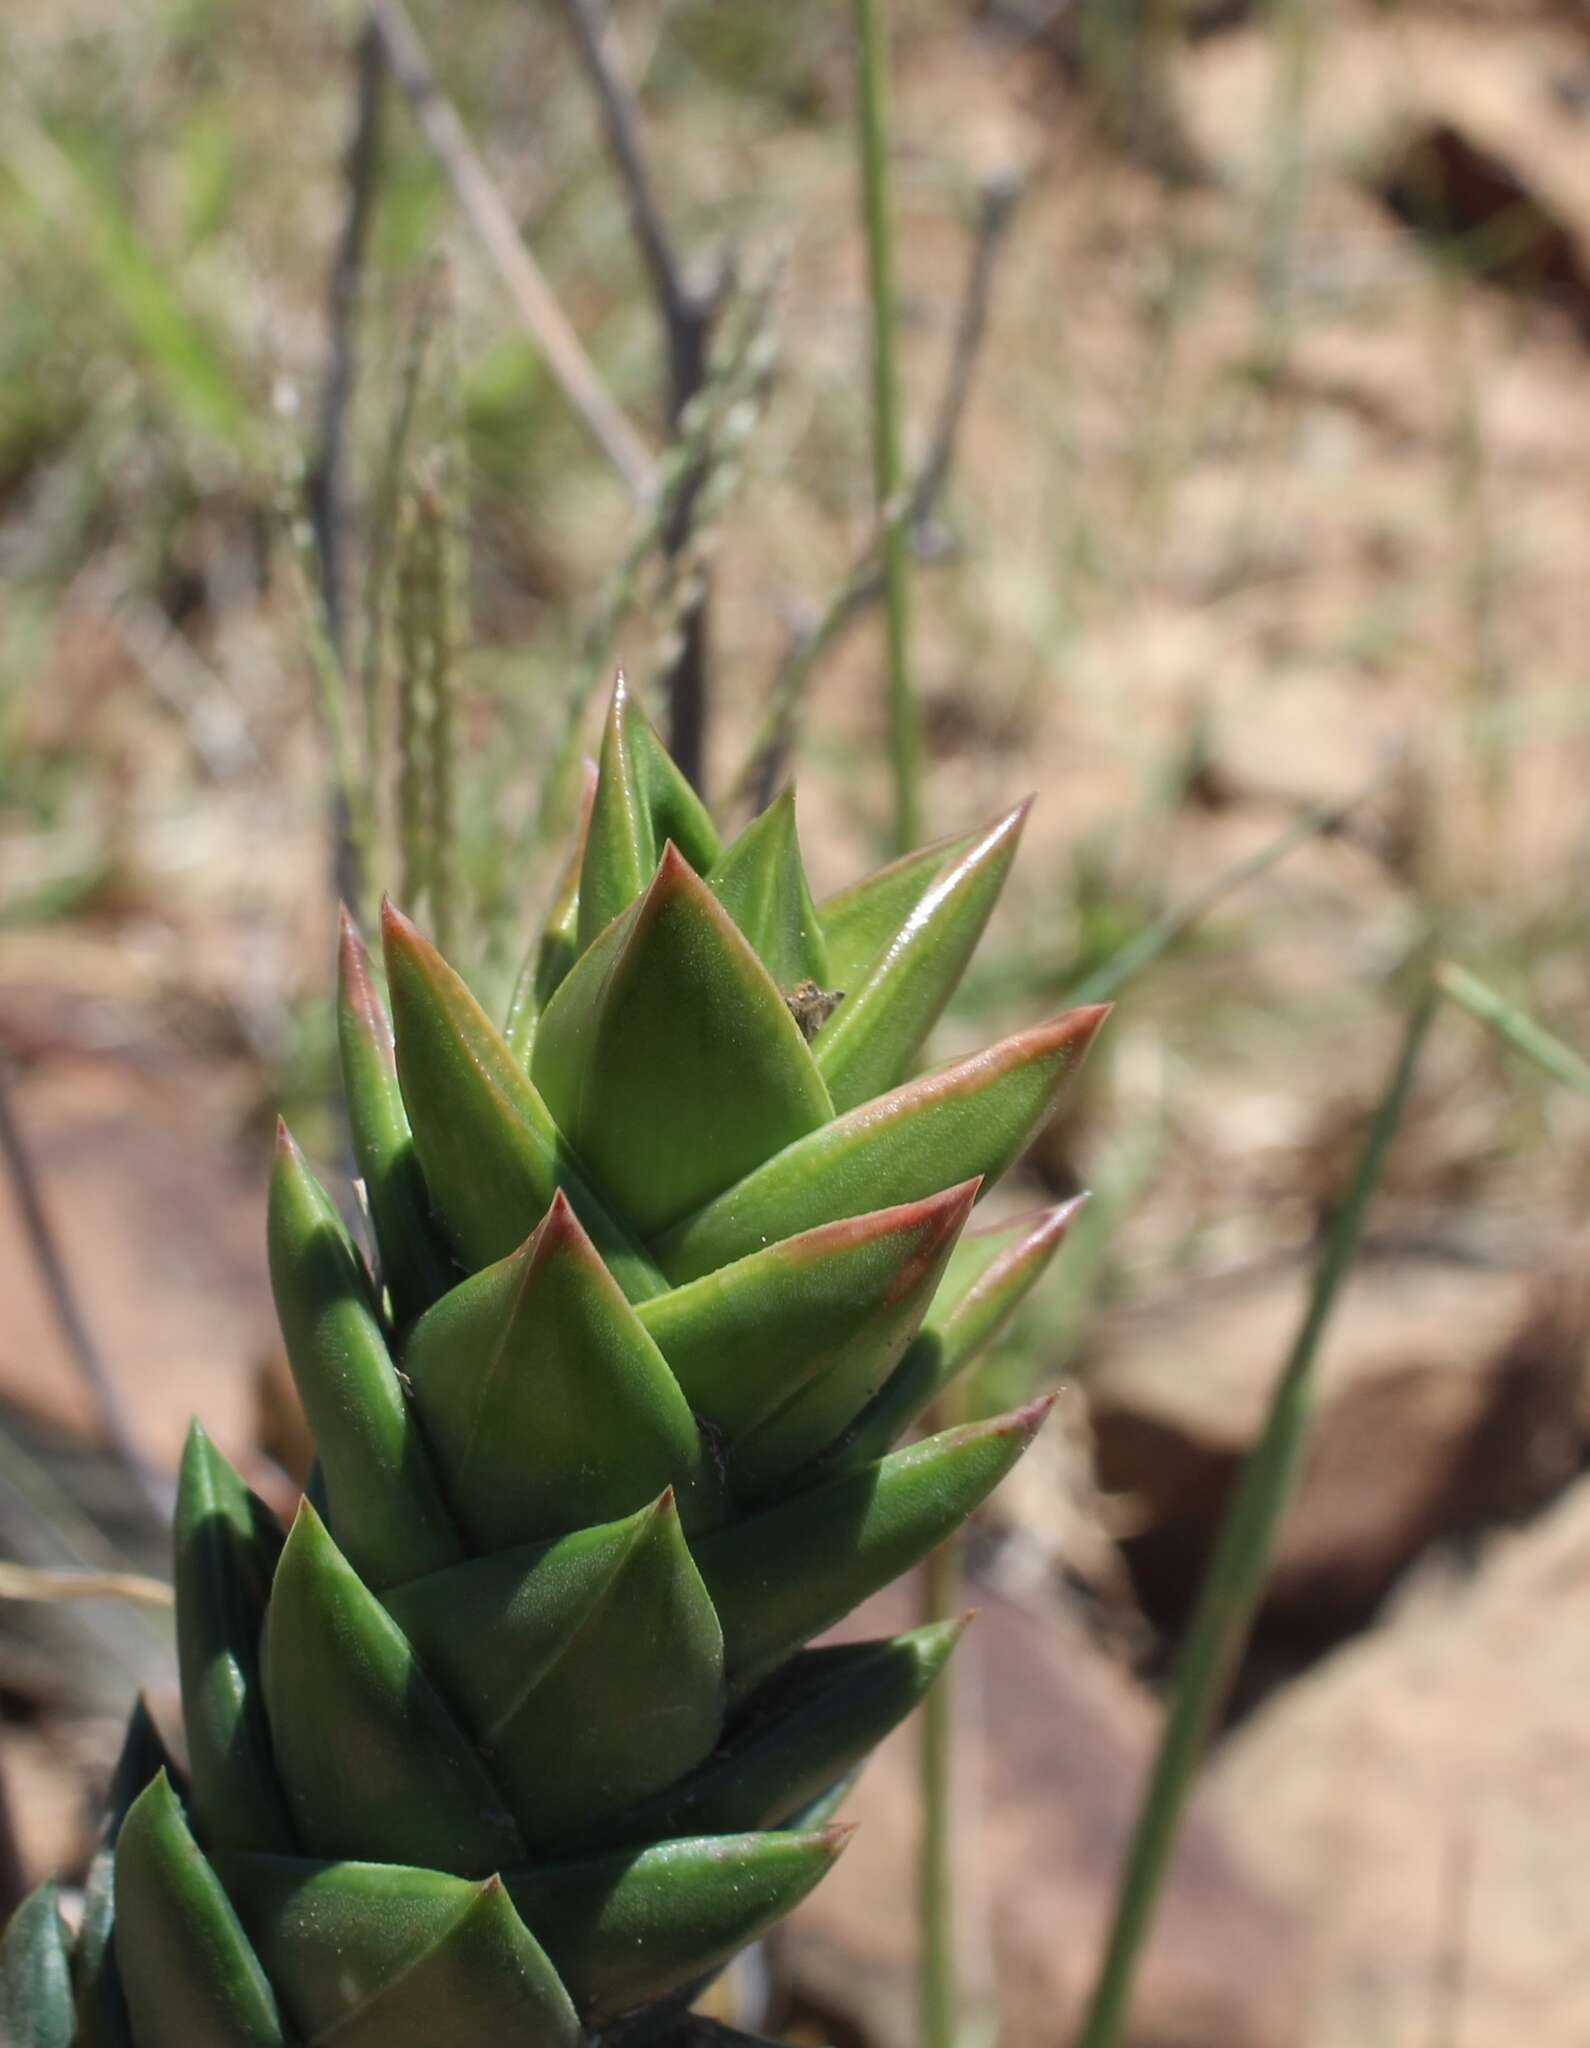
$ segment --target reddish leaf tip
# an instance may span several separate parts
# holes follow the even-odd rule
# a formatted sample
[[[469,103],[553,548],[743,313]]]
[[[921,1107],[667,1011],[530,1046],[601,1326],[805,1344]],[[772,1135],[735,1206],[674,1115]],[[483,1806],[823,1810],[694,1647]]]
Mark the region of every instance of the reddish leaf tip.
[[[1018,1255],[1034,1254],[1049,1249],[1063,1240],[1079,1214],[1092,1198],[1090,1190],[1083,1190],[1041,1213],[1033,1228],[1016,1249]]]
[[[1021,1435],[1030,1441],[1038,1432],[1059,1398],[1058,1392],[1049,1392],[995,1420],[990,1426],[996,1432]]]
[[[418,928],[395,903],[389,895],[382,895],[380,918],[383,938],[389,942],[394,940],[413,941],[419,938]]]
[[[934,1200],[941,1206],[938,1220],[940,1237],[957,1234],[969,1216],[983,1187],[984,1176],[979,1174],[949,1188]]]
[[[857,1830],[859,1822],[832,1822],[816,1832],[816,1838],[832,1857],[838,1857]]]
[[[276,1156],[279,1162],[297,1164],[302,1163],[303,1156],[301,1150],[289,1129],[284,1117],[277,1116],[274,1140]]]
[[[649,892],[664,896],[675,893],[698,881],[695,872],[672,838],[668,838],[665,842]]]
[[[558,1186],[543,1218],[514,1257],[524,1260],[528,1272],[553,1258],[574,1254],[596,1258],[587,1233],[564,1190]]]

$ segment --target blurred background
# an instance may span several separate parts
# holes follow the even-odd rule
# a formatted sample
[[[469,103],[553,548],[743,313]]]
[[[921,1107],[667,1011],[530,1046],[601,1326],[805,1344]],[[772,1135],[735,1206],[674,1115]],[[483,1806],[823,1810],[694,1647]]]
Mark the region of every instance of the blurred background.
[[[333,1174],[342,1168],[329,1003],[335,897],[398,892],[502,1000],[618,660],[728,820],[793,772],[817,892],[888,855],[891,819],[849,12],[691,0],[258,9],[242,0],[0,0],[0,1556],[23,1563],[166,1570],[159,1508],[191,1413],[281,1503],[307,1455],[268,1308],[262,1227],[268,1127],[278,1107]],[[938,1046],[950,1053],[1101,989],[1122,1002],[1081,1093],[1010,1183],[1013,1209],[1090,1185],[1086,1218],[969,1395],[982,1408],[1063,1382],[1062,1410],[969,1547],[976,1605],[958,1697],[960,1965],[981,2039],[1063,2042],[1085,1997],[1158,1720],[1158,1694],[1396,1043],[1405,992],[1435,952],[1460,961],[1571,1043],[1590,1045],[1590,13],[1558,0],[920,0],[893,9],[893,172],[925,826],[959,831],[1036,790],[1015,878]],[[1590,1109],[1452,1008],[1438,1021],[1324,1356],[1315,1436],[1138,1989],[1135,2048],[1553,2048],[1590,2035],[1590,1506],[1585,1235]],[[166,1616],[138,1603],[0,1604],[0,1916],[28,1878],[80,1869],[130,1693],[172,1688]],[[862,1834],[744,1991],[757,2019],[848,2048],[912,2043],[910,1738],[896,1738],[854,1800]]]

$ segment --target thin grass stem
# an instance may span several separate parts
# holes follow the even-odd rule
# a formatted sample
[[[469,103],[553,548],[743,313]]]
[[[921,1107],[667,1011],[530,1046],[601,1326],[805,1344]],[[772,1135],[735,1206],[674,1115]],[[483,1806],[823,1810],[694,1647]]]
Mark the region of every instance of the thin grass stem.
[[[928,1692],[918,1715],[919,1816],[918,1876],[920,2033],[926,2048],[954,2048],[959,2010],[952,1868],[953,1842],[952,1768],[954,1721],[951,1673],[945,1672]],[[951,1537],[927,1558],[923,1575],[922,1619],[925,1625],[945,1621],[960,1610],[962,1578],[958,1543]]]
[[[1305,1315],[1274,1393],[1259,1441],[1245,1464],[1198,1597],[1179,1665],[1163,1734],[1121,1879],[1113,1924],[1077,2048],[1119,2048],[1125,2032],[1134,1980],[1199,1762],[1245,1642],[1265,1584],[1273,1538],[1296,1474],[1312,1410],[1316,1361],[1339,1291],[1355,1258],[1366,1215],[1409,1095],[1419,1052],[1436,1007],[1435,991],[1424,993],[1410,1018],[1390,1081],[1369,1129],[1348,1193],[1323,1242]]]
[[[890,125],[887,36],[883,0],[853,0],[853,20],[859,76],[859,137],[872,328],[871,370],[874,483],[880,519],[888,668],[888,701],[895,808],[894,838],[903,853],[921,839],[919,716],[909,673],[909,535],[904,521],[889,516],[902,487],[901,414],[897,351],[897,313],[889,167]]]
[[[1521,1009],[1464,968],[1449,962],[1440,968],[1435,977],[1438,990],[1498,1034],[1508,1045],[1528,1058],[1548,1076],[1590,1098],[1590,1065]]]

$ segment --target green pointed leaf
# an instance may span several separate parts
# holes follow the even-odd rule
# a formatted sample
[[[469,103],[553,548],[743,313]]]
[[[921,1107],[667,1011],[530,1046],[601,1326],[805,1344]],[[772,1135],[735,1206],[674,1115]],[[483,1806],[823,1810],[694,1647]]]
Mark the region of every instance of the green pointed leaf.
[[[956,1182],[981,1176],[986,1190],[1020,1153],[1048,1118],[1063,1083],[1075,1072],[1109,1009],[1100,1006],[1077,1010],[932,1072],[829,1123],[781,1152],[668,1232],[654,1247],[659,1262],[676,1286],[760,1248],[833,1219],[922,1198]]]
[[[602,2021],[709,1973],[791,1910],[831,1868],[851,1829],[836,1827],[807,1835],[769,1832],[668,1842],[646,1849],[503,1873],[507,1888],[523,1920],[543,1946],[586,2021]]]
[[[577,823],[570,850],[554,891],[552,904],[541,930],[529,948],[514,987],[503,1037],[520,1065],[527,1070],[539,1015],[578,955],[578,910],[580,873],[588,834],[597,776],[596,763],[587,760]]]
[[[427,1869],[359,1862],[319,1863],[267,1856],[227,1855],[219,1863],[229,1895],[310,2048],[333,2041],[337,2048],[527,2048],[575,2048],[580,2028],[572,2004],[546,1956],[525,1927],[497,1876],[475,1883]]]
[[[57,1886],[48,1882],[30,1893],[14,1911],[0,1940],[0,2039],[10,2048],[72,2048],[75,2040],[66,1930],[59,1911]]]
[[[990,1344],[1053,1259],[1087,1197],[1079,1196],[1039,1214],[961,1241],[952,1254],[944,1280],[923,1324],[887,1384],[830,1453],[819,1460],[812,1477],[856,1470],[885,1455],[964,1368]]]
[[[374,1312],[361,1263],[329,1198],[311,1173],[284,1126],[280,1126],[266,1227],[272,1288],[289,1363],[313,1433],[339,1540],[361,1575],[377,1589],[457,1561],[463,1554]]]
[[[684,1539],[671,1493],[623,1521],[583,1530],[547,1547],[499,1553],[415,1583],[388,1597],[388,1608],[481,1746],[531,1849],[540,1852],[692,1770],[714,1748],[723,1713],[722,1629]]]
[[[91,1860],[85,1883],[82,1915],[70,1962],[77,2029],[74,2048],[135,2048],[114,1954],[114,1884],[115,1846],[123,1820],[135,1799],[162,1772],[172,1773],[171,1761],[141,1695],[134,1707],[107,1793],[98,1847]]]
[[[708,876],[709,886],[762,961],[775,984],[786,994],[805,979],[826,990],[829,972],[826,943],[806,879],[797,837],[793,788],[786,788],[734,841]]]
[[[672,841],[697,872],[708,873],[720,856],[721,842],[702,804],[667,752],[619,674],[601,746],[598,776],[579,883],[578,940],[580,952],[649,885],[666,843]]]
[[[548,1108],[603,1191],[643,1238],[666,1228],[791,1142],[826,1123],[833,1110],[803,1036],[777,987],[706,885],[670,841],[648,889],[581,957],[540,1019],[532,1063],[532,1077]]]
[[[408,921],[387,904],[383,912],[383,936],[396,1031],[398,1073],[430,1195],[461,1261],[471,1272],[506,1256],[527,1238],[561,1187],[625,1293],[632,1301],[662,1290],[663,1282],[646,1255],[592,1194],[546,1104],[462,981]]]
[[[936,1678],[965,1627],[964,1619],[930,1625],[890,1639],[800,1652],[759,1691],[747,1699],[719,1749],[696,1771],[661,1793],[630,1808],[590,1836],[590,1845],[646,1842],[676,1836],[732,1833],[784,1825],[851,1771],[916,1707]]]
[[[693,1553],[723,1626],[726,1664],[731,1680],[742,1688],[924,1557],[978,1507],[1028,1447],[1053,1403],[1052,1395],[990,1423],[953,1429],[897,1452],[858,1473],[838,1477],[695,1543]]]
[[[278,1566],[264,1632],[261,1661],[278,1769],[300,1843],[312,1856],[363,1856],[432,1866],[461,1876],[484,1876],[523,1853],[523,1844],[474,1747],[431,1686],[400,1629],[367,1590],[307,1503],[301,1505]]]
[[[828,898],[817,907],[828,955],[830,973],[841,988],[858,988],[938,877],[973,848],[984,834],[978,831],[942,838],[905,855]]]
[[[400,1329],[443,1293],[456,1277],[451,1259],[432,1221],[429,1198],[399,1087],[390,1023],[370,973],[366,951],[347,909],[341,912],[338,1020],[340,1063],[354,1154],[364,1183],[384,1282]]]
[[[286,1852],[295,1845],[276,1776],[257,1663],[259,1637],[282,1536],[271,1515],[195,1423],[190,1430],[182,1464],[174,1528],[177,1632],[185,1727],[192,1773],[192,1807],[205,1844]]]
[[[405,1374],[461,1519],[476,1547],[484,1551],[558,1536],[592,1521],[610,1521],[651,1501],[666,1487],[679,1487],[696,1521],[712,1507],[715,1489],[694,1417],[679,1386],[559,1190],[546,1216],[519,1251],[456,1288],[417,1324],[404,1355]]]
[[[123,1823],[117,1847],[115,1880],[116,1952],[135,2038],[141,2044],[181,2044],[181,2048],[283,2048],[285,2037],[270,1985],[214,1870],[195,1842],[164,1772],[136,1800]]]
[[[921,1201],[826,1225],[773,1245],[645,1304],[639,1313],[696,1412],[711,1424],[730,1487],[741,1500],[756,1499],[814,1458],[842,1433],[884,1384],[923,1317],[976,1193],[977,1182],[969,1182]]]
[[[1007,877],[1031,800],[997,820],[965,853],[947,863],[861,981],[851,987],[839,1009],[816,1037],[814,1053],[837,1110],[847,1110],[902,1081],[964,972]]]

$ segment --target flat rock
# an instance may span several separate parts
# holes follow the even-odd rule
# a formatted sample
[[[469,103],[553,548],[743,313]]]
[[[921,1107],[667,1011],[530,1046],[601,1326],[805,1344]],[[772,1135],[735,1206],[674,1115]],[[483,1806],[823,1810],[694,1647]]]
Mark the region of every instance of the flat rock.
[[[1584,1278],[1570,1263],[1535,1273],[1431,1260],[1369,1261],[1355,1273],[1332,1320],[1320,1361],[1318,1411],[1296,1496],[1280,1536],[1265,1612],[1269,1622],[1310,1637],[1332,1637],[1362,1622],[1405,1570],[1431,1546],[1528,1514],[1565,1486],[1583,1455],[1581,1391],[1590,1307]],[[1303,1264],[1177,1299],[1169,1308],[1117,1317],[1101,1335],[1098,1362],[1088,1381],[1100,1484],[1124,1500],[1130,1562],[1146,1604],[1163,1621],[1182,1614],[1201,1576],[1235,1473],[1258,1433],[1271,1389],[1302,1315],[1309,1275]]]
[[[1156,1706],[1067,1616],[1037,1616],[978,1588],[978,1617],[955,1664],[958,1757],[956,1879],[963,1985],[967,2008],[987,2012],[996,1999],[1003,2048],[1061,2048],[1074,2034],[1103,1942],[1114,1886],[1159,1724]],[[1287,2048],[1302,2041],[1299,1945],[1293,1920],[1252,1880],[1201,1800],[1194,1803],[1177,1866],[1142,1973],[1130,2041],[1132,2048]],[[776,1957],[780,1980],[831,2040],[867,2042],[871,2048],[915,2048],[913,1882],[917,1797],[913,1730],[908,1724],[872,1760],[843,1816],[861,1824],[837,1869],[782,1931]],[[898,1592],[862,1611],[856,1634],[910,1626],[913,1610]]]
[[[1590,2036],[1590,1900],[1582,1877],[1590,1856],[1590,1634],[1579,1621],[1590,1580],[1590,1482],[1580,1481],[1529,1530],[1493,1539],[1467,1582],[1436,1579],[1401,1599],[1381,1630],[1340,1651],[1261,1710],[1221,1752],[1210,1788],[1213,1810],[1254,1867],[1288,1900],[1309,1930],[1310,2048],[1441,2039],[1473,2048],[1580,2048]]]
[[[264,1256],[264,1195],[269,1153],[263,1139],[245,1155],[237,1140],[236,1076],[223,1065],[199,1061],[155,1066],[63,1049],[37,1061],[13,1086],[13,1105],[75,1295],[142,1448],[159,1466],[175,1467],[191,1415],[198,1414],[231,1455],[245,1455],[253,1440],[254,1367],[275,1340]],[[50,1307],[7,1174],[0,1179],[0,1398],[65,1428],[93,1435],[99,1419]]]

